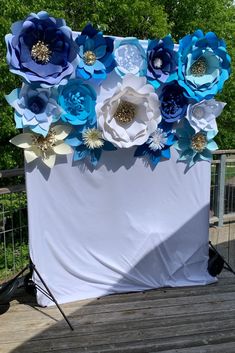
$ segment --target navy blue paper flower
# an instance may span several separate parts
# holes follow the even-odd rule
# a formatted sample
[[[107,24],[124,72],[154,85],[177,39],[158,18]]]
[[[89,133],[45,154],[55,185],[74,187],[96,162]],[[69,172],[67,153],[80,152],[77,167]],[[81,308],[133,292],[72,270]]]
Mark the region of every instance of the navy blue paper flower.
[[[137,157],[145,157],[154,168],[161,160],[167,159],[170,159],[171,156],[170,151],[170,146],[171,146],[177,141],[177,137],[169,130],[164,130],[162,124],[159,125],[162,127],[158,127],[156,131],[150,135],[149,140],[148,138],[147,142],[140,146],[138,146],[135,152],[134,156]]]
[[[188,97],[195,99],[198,101],[205,99],[212,99],[216,93],[222,90],[225,81],[229,78],[230,72],[230,65],[231,59],[227,52],[225,42],[217,37],[215,33],[211,32],[204,34],[201,30],[197,30],[191,35],[187,35],[180,40],[179,53],[179,61],[178,68],[179,84],[186,89]]]
[[[163,89],[161,94],[159,98],[161,103],[161,111],[162,117],[166,122],[171,123],[176,121],[180,119],[186,115],[188,103],[188,99],[186,98],[184,93],[185,93],[183,88],[178,85],[175,81],[172,84],[166,85]]]
[[[81,34],[77,37],[75,41],[78,47],[78,53],[80,60],[76,70],[76,76],[87,80],[92,78],[99,81],[105,79],[108,73],[112,71],[116,65],[113,53],[113,45],[114,39],[107,37],[103,37],[103,33],[98,31],[89,23],[83,30]]]
[[[61,119],[73,125],[84,125],[88,123],[92,125],[96,122],[96,115],[95,111],[96,99],[96,93],[90,85],[86,84],[80,79],[72,79],[64,86],[60,86],[59,91],[59,95],[58,102],[62,110]]]
[[[88,158],[93,166],[96,166],[101,156],[103,150],[110,151],[118,149],[113,146],[110,142],[106,141],[102,138],[102,132],[93,126],[94,127],[90,127],[80,128],[75,130],[70,134],[66,140],[66,143],[71,146],[74,150],[73,160],[76,161],[82,160]]]
[[[7,34],[5,38],[7,46],[7,60],[11,72],[22,76],[24,80],[30,83],[45,84],[50,86],[59,84],[61,80],[71,75],[74,69],[72,63],[76,56],[71,29],[67,27],[64,20],[50,17],[46,12],[42,11],[37,14],[31,13],[25,20],[16,22],[11,26],[12,34]]]
[[[170,35],[169,35],[159,40],[150,40],[148,46],[147,51],[148,67],[147,76],[151,84],[156,88],[160,87],[160,83],[169,82],[173,80],[177,79],[177,64],[178,56],[176,51],[174,51],[174,44]]]

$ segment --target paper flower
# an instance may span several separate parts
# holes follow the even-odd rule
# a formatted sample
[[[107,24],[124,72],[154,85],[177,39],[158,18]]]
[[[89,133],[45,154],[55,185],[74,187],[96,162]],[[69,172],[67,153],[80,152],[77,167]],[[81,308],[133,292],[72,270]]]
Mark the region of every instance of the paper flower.
[[[126,38],[124,39],[115,39],[114,46],[114,55],[117,65],[115,69],[118,75],[123,76],[128,73],[133,74],[137,76],[145,76],[147,69],[147,63],[145,50],[143,48],[137,38]]]
[[[104,140],[102,136],[102,132],[95,127],[89,128],[78,129],[74,130],[69,136],[66,141],[69,145],[73,147],[74,151],[73,160],[75,161],[82,160],[88,158],[92,164],[92,165],[96,166],[102,154],[102,150],[111,151],[116,149],[112,144]]]
[[[95,103],[96,105],[96,93],[93,88],[89,85],[82,82],[83,81],[78,79],[68,80],[68,83],[64,86],[60,86],[59,91],[59,95],[58,102],[62,110],[61,120],[69,123],[73,125],[83,125],[88,123],[92,125],[96,122]]]
[[[7,102],[16,110],[14,116],[16,124],[16,128],[24,128],[28,127],[36,133],[46,136],[50,127],[51,123],[56,121],[59,119],[60,111],[54,96],[51,89],[36,88],[34,90],[31,86],[24,84],[21,89],[15,89],[8,95],[6,97]]]
[[[212,158],[212,152],[219,148],[213,139],[218,132],[213,130],[207,131],[201,130],[197,133],[190,125],[188,120],[184,119],[184,123],[182,127],[176,129],[176,133],[178,140],[174,146],[178,151],[180,155],[178,160],[186,163],[189,168],[193,166],[197,161],[201,160],[210,161]]]
[[[184,89],[178,85],[176,81],[174,81],[174,82],[168,85],[164,86],[159,98],[161,103],[161,111],[162,117],[165,121],[169,123],[174,122],[180,119],[186,115],[187,108],[188,104],[188,100],[185,96],[184,93]]]
[[[174,51],[174,44],[170,35],[169,35],[160,40],[154,39],[156,40],[149,40],[147,51],[148,68],[147,72],[147,76],[151,84],[156,88],[160,87],[160,83],[164,83],[177,79],[177,64],[178,56],[176,51]]]
[[[26,82],[50,85],[55,85],[60,84],[61,80],[71,75],[74,69],[71,62],[76,58],[76,54],[72,38],[72,31],[66,25],[64,20],[50,17],[46,12],[42,11],[37,14],[31,13],[25,20],[16,22],[11,27],[12,34],[7,34],[5,38],[7,46],[7,60],[11,72],[21,76]]]
[[[114,39],[107,37],[103,37],[102,33],[93,28],[92,24],[88,24],[83,30],[81,34],[77,37],[75,41],[78,47],[78,55],[80,60],[76,70],[76,75],[81,78],[87,80],[92,78],[99,81],[105,79],[108,73],[112,71],[116,65],[113,54],[113,43]]]
[[[105,140],[109,141],[117,147],[128,148],[132,146],[144,144],[151,133],[156,130],[157,126],[161,120],[158,97],[151,85],[147,84],[147,81],[145,77],[138,77],[128,73],[123,79],[122,83],[118,84],[116,89],[113,94],[102,103],[98,104],[96,109],[98,125],[103,134]]]
[[[215,99],[212,99],[208,100],[204,100],[200,102],[195,104],[191,104],[188,106],[187,113],[186,117],[190,124],[194,129],[197,132],[201,130],[207,131],[212,130],[218,131],[216,122],[216,118],[221,114],[226,103],[220,102],[215,100]]]
[[[137,157],[145,157],[154,168],[161,160],[166,159],[170,159],[171,154],[170,153],[170,147],[174,144],[177,139],[175,135],[170,131],[163,131],[165,130],[159,127],[157,130],[152,133],[147,141],[147,142],[140,146],[138,146],[135,152],[134,156]]]
[[[44,164],[51,168],[54,166],[56,158],[56,154],[61,155],[66,155],[72,153],[73,149],[63,141],[67,137],[71,130],[71,127],[64,125],[56,125],[51,127],[47,136],[43,137],[42,135],[31,133],[24,133],[16,136],[9,141],[18,147],[23,148],[26,162],[29,163],[33,161],[38,158],[40,158]]]
[[[228,78],[230,73],[230,65],[231,59],[226,50],[225,42],[217,37],[215,33],[211,32],[204,34],[201,30],[197,30],[191,35],[186,36],[180,40],[179,51],[179,59],[178,70],[179,84],[185,88],[188,96],[199,101],[206,99],[212,99],[216,93],[222,90],[224,83]]]

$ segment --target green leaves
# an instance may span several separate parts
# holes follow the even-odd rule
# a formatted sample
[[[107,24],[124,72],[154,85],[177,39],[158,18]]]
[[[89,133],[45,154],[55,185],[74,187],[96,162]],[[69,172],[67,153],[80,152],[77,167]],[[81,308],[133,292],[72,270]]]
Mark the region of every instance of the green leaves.
[[[232,0],[178,0],[118,0],[68,0],[38,0],[34,2],[30,0],[8,0],[1,6],[0,21],[0,121],[0,169],[9,168],[23,165],[22,153],[10,146],[9,139],[19,132],[14,129],[13,111],[5,100],[4,95],[9,93],[13,89],[20,86],[20,80],[9,72],[5,59],[6,53],[6,47],[4,39],[5,34],[9,33],[11,24],[16,21],[22,19],[30,13],[44,10],[56,17],[62,17],[74,31],[81,31],[86,24],[90,22],[105,33],[118,36],[135,36],[141,39],[148,38],[160,38],[171,32],[176,42],[183,36],[199,27],[205,31],[213,31],[226,40],[230,55],[235,59],[235,7]],[[235,148],[235,80],[233,75],[225,86],[223,92],[218,98],[227,103],[223,113],[218,119],[219,133],[216,139],[222,149]]]

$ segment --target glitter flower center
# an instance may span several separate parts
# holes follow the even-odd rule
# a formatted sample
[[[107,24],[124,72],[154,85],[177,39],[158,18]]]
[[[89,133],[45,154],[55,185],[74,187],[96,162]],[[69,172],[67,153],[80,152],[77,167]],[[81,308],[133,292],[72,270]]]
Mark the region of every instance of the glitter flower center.
[[[56,134],[54,130],[52,129],[50,129],[47,136],[46,137],[40,136],[42,135],[37,136],[33,136],[33,140],[32,144],[36,146],[41,152],[44,157],[48,151],[49,150],[53,147],[55,146],[56,140]]]
[[[42,41],[39,41],[32,47],[31,52],[31,56],[34,60],[43,64],[45,64],[49,62],[51,54],[48,44],[46,44]]]
[[[198,152],[202,152],[205,148],[207,144],[207,140],[205,135],[204,134],[199,132],[192,137],[191,142],[191,146],[194,151]]]
[[[160,69],[162,67],[163,63],[162,59],[161,59],[157,57],[157,58],[154,59],[153,64],[155,68]]]
[[[207,62],[205,58],[201,57],[195,62],[193,64],[190,69],[192,75],[195,76],[202,76],[206,74],[207,70]]]
[[[127,124],[133,121],[135,117],[135,105],[129,102],[125,101],[121,101],[119,104],[117,109],[114,115],[114,117],[119,123],[123,124]]]
[[[161,150],[163,149],[167,141],[167,133],[162,130],[163,129],[158,129],[150,136],[148,140],[149,148],[154,151]]]
[[[83,58],[85,63],[90,66],[94,64],[96,60],[96,56],[94,52],[90,51],[86,51],[84,54]]]
[[[79,92],[73,93],[75,92],[69,92],[67,96],[65,98],[65,103],[66,111],[75,116],[79,115],[84,109],[84,98]]]
[[[83,135],[82,135],[85,146],[89,148],[90,149],[101,148],[104,144],[104,142],[102,138],[102,134],[99,130],[94,128],[92,129],[88,128],[84,133],[83,131]]]

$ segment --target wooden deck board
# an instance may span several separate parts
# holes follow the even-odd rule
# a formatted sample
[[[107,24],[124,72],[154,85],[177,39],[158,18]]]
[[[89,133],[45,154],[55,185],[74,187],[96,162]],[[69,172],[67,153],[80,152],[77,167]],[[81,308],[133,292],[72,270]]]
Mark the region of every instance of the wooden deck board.
[[[62,305],[76,331],[70,331],[56,307],[42,308],[38,307],[31,297],[19,292],[18,297],[11,303],[10,307],[0,305],[0,346],[0,353],[37,353],[41,352],[66,353],[154,353],[158,352],[171,353],[235,353],[235,277],[224,271],[220,277],[218,282],[207,286],[172,288],[163,288],[145,292],[114,295],[91,300],[85,300]],[[234,260],[235,250],[235,229],[230,227],[219,231],[215,227],[211,233],[211,240],[230,262]]]

